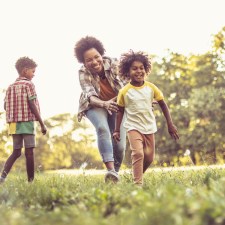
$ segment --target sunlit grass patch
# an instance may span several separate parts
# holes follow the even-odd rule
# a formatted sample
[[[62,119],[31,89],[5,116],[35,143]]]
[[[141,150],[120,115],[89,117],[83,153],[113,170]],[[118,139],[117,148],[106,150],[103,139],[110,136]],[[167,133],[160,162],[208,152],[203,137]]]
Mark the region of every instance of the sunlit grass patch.
[[[225,171],[222,169],[213,169],[209,168],[204,170],[190,170],[186,171],[172,170],[167,171],[163,170],[154,171],[150,169],[144,176],[144,184],[143,188],[139,188],[134,185],[132,181],[132,174],[128,172],[121,174],[121,182],[115,185],[104,183],[104,175],[77,175],[53,174],[37,173],[34,183],[27,183],[25,174],[18,174],[12,173],[4,184],[0,185],[0,211],[1,225],[52,224],[58,225],[70,223],[73,224],[88,224],[99,225],[103,224],[134,225],[146,225],[157,224],[174,225],[193,224],[197,225],[208,224],[223,224],[225,221],[225,193],[224,189],[225,183]]]

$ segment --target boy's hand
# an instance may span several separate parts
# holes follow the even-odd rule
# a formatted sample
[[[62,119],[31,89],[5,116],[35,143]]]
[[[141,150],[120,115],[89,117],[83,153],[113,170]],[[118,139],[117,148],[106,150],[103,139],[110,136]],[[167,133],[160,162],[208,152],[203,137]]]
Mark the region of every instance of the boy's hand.
[[[179,139],[178,130],[177,132],[177,127],[173,124],[169,124],[168,127],[168,131],[170,135],[174,140],[178,140]]]
[[[41,125],[41,131],[44,136],[47,132],[47,129],[45,125],[43,125],[45,124]]]
[[[119,131],[115,131],[113,134],[113,139],[117,142],[121,141],[120,140],[120,132]]]

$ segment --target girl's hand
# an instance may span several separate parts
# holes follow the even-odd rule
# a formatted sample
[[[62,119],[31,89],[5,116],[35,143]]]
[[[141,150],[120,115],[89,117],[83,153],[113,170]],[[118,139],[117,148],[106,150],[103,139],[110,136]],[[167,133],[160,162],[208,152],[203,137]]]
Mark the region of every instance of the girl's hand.
[[[170,135],[174,140],[178,140],[179,139],[178,130],[177,132],[177,127],[173,124],[169,124],[168,127],[168,131]]]
[[[120,132],[118,131],[114,131],[113,135],[113,139],[117,142],[121,141],[120,140]]]

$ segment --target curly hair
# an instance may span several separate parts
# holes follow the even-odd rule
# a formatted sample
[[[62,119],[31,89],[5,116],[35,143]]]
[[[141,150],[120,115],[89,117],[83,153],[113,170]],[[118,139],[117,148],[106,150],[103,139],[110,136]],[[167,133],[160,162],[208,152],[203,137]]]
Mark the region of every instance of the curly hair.
[[[131,50],[127,53],[125,53],[121,55],[119,66],[119,76],[124,79],[128,79],[130,78],[129,71],[131,66],[134,61],[138,61],[142,63],[143,63],[145,70],[147,74],[151,71],[151,59],[149,55],[141,51],[137,52],[133,52],[133,50]]]
[[[20,74],[24,68],[36,68],[37,66],[36,62],[32,61],[34,60],[27,57],[22,57],[18,59],[15,65],[16,69],[18,72]]]
[[[101,41],[100,41],[94,37],[90,36],[86,36],[86,37],[80,39],[76,44],[74,50],[75,56],[80,63],[84,63],[84,52],[92,48],[95,48],[99,53],[102,57],[104,55],[105,51],[104,47]]]

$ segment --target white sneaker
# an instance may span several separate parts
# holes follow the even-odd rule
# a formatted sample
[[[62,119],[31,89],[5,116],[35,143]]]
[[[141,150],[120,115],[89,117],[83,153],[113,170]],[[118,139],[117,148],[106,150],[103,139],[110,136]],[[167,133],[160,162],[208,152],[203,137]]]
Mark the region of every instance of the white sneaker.
[[[114,170],[109,170],[111,171],[107,171],[107,173],[105,175],[105,181],[106,183],[110,182],[117,183],[119,180],[120,179],[118,173]]]

